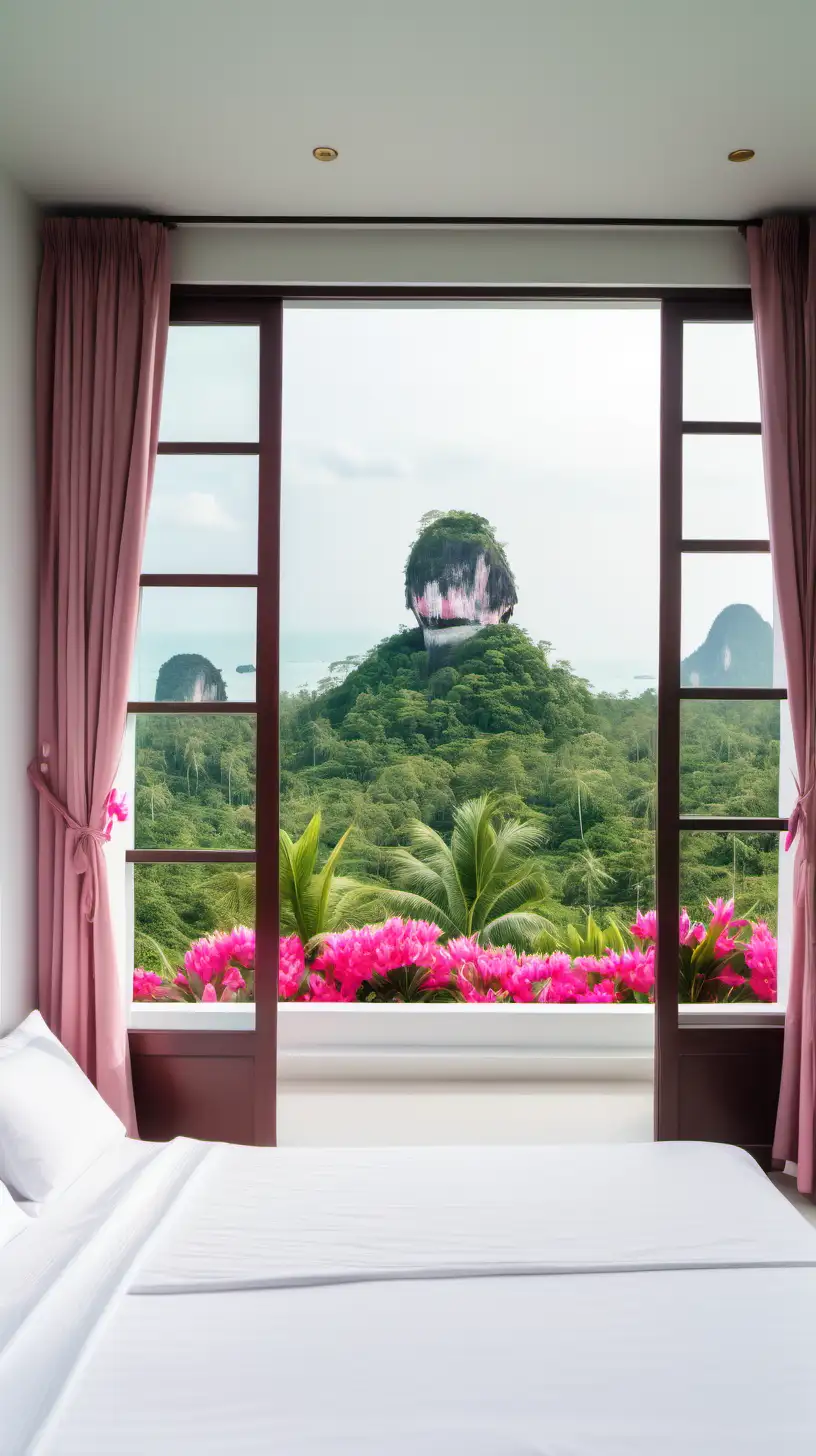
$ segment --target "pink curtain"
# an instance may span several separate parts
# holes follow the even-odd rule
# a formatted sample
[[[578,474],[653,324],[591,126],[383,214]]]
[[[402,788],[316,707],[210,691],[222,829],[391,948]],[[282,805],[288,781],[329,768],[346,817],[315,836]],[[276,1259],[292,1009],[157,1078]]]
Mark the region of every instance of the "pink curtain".
[[[796,839],[795,888],[791,981],[786,1020],[782,1081],[774,1147],[774,1160],[797,1162],[799,1190],[813,1195],[816,1158],[816,796],[816,229],[807,219],[782,217],[749,228],[747,234],[759,363],[765,471],[773,563],[787,670],[789,699],[798,774],[798,796],[788,840]]]
[[[104,857],[105,807],[120,760],[137,618],[140,565],[157,443],[161,390],[169,320],[170,271],[167,230],[160,225],[129,220],[54,219],[46,222],[37,319],[37,466],[41,508],[38,755],[28,772],[40,793],[39,840],[39,994],[42,1013],[128,1127],[135,1132],[123,989],[118,979]]]

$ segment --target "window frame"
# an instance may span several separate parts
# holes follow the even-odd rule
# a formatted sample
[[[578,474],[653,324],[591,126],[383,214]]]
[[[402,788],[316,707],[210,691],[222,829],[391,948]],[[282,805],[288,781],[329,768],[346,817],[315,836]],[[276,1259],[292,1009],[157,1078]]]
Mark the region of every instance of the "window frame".
[[[128,702],[128,731],[138,716],[164,716],[228,714],[254,717],[256,726],[256,801],[270,804],[273,812],[256,815],[255,849],[127,849],[125,864],[254,864],[256,901],[254,1003],[241,1008],[245,1015],[233,1018],[227,1035],[237,1036],[254,1061],[254,1105],[256,1141],[275,1142],[275,1085],[276,1081],[279,839],[275,810],[279,789],[279,713],[278,694],[280,534],[281,387],[282,379],[282,301],[276,297],[214,296],[208,291],[192,300],[175,288],[171,295],[170,326],[245,326],[258,328],[259,352],[258,428],[256,441],[158,441],[158,456],[256,456],[258,463],[258,558],[255,573],[141,573],[140,587],[228,589],[240,586],[256,590],[256,696],[254,701],[173,703],[138,700]],[[168,1013],[182,1008],[152,1006],[149,1023],[131,1003],[129,1026],[154,1031],[175,1031],[186,1024]]]
[[[200,1008],[183,1005],[131,1005],[129,1024],[134,1031],[200,1037],[218,1024],[229,1038],[240,1037],[264,1073],[256,1078],[255,1106],[268,1135],[258,1139],[273,1141],[276,1051],[306,1058],[316,1079],[333,1077],[331,1052],[349,1053],[349,1065],[380,1065],[390,1049],[403,1051],[400,1076],[410,1075],[429,1050],[428,1019],[451,1007],[280,1007],[277,998],[278,915],[280,474],[284,304],[305,302],[402,303],[653,304],[661,309],[660,543],[660,660],[658,676],[658,804],[655,843],[658,914],[663,924],[675,924],[679,909],[679,834],[688,829],[731,828],[732,819],[679,815],[679,713],[685,698],[786,698],[785,689],[680,689],[680,569],[684,552],[769,551],[768,541],[682,541],[682,451],[684,434],[760,434],[758,423],[684,421],[682,415],[682,331],[684,321],[750,321],[752,314],[748,289],[708,290],[700,296],[687,289],[644,288],[244,286],[174,285],[171,300],[171,324],[255,324],[260,330],[259,433],[258,442],[160,442],[159,454],[257,454],[259,462],[257,573],[236,575],[143,574],[143,586],[251,586],[257,591],[257,695],[254,703],[200,704],[129,703],[129,713],[229,712],[255,715],[257,724],[256,800],[269,808],[257,814],[255,851],[126,851],[127,863],[240,861],[256,864],[256,962],[254,1007]],[[677,1125],[677,1041],[682,1028],[711,1025],[748,1029],[782,1024],[781,1006],[679,1007],[676,944],[665,939],[657,951],[654,1033],[658,1052],[656,1107],[659,1128]],[[563,1076],[563,1061],[555,1055],[556,1043],[604,1062],[604,1053],[641,1055],[644,1016],[635,1031],[624,1007],[564,1007],[547,1030],[533,1033],[529,1048],[536,1051],[536,1076]],[[457,1007],[445,1019],[445,1055],[463,1051],[487,1068],[503,1041],[509,1007]],[[787,819],[733,819],[739,829],[785,830]],[[539,1008],[513,1007],[514,1021],[544,1022]],[[378,1041],[353,1028],[362,1024],[355,1012],[377,1019]],[[383,1042],[388,1024],[394,1032]]]
[[[702,553],[723,554],[770,553],[770,540],[684,538],[683,531],[683,441],[690,435],[762,435],[760,421],[701,421],[684,418],[684,324],[752,322],[753,314],[749,290],[735,290],[729,293],[681,294],[663,300],[661,330],[660,635],[658,685],[656,874],[658,926],[655,1005],[656,1066],[655,1117],[658,1137],[677,1138],[681,1130],[680,1061],[684,1032],[709,1027],[774,1026],[784,1021],[784,1008],[778,1004],[746,1008],[679,1005],[679,962],[676,929],[680,912],[680,850],[682,833],[701,831],[785,832],[789,824],[786,816],[749,817],[680,814],[681,705],[683,701],[787,701],[787,688],[698,688],[681,686],[682,565],[685,556]]]

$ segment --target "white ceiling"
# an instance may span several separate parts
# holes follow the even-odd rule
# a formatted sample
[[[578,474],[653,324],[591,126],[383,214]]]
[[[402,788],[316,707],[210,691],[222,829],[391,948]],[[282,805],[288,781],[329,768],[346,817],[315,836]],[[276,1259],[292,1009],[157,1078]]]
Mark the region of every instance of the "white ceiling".
[[[234,214],[737,218],[816,203],[816,0],[480,0],[117,0],[4,0],[0,22],[0,161],[43,203],[139,206],[160,212]],[[756,160],[738,167],[725,161],[729,149],[755,147]],[[310,155],[318,143],[339,148],[338,162],[320,165]]]

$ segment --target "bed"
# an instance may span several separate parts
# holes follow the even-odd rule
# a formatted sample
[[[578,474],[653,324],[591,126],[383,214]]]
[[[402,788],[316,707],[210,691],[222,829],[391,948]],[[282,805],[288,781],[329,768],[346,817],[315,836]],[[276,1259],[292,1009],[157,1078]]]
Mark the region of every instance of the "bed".
[[[96,1456],[227,1452],[293,1456],[678,1456],[693,1453],[812,1453],[816,1439],[816,1233],[777,1192],[746,1153],[729,1147],[694,1143],[611,1146],[323,1150],[243,1148],[178,1139],[166,1145],[123,1142],[110,1149],[0,1253],[0,1448],[4,1455]]]

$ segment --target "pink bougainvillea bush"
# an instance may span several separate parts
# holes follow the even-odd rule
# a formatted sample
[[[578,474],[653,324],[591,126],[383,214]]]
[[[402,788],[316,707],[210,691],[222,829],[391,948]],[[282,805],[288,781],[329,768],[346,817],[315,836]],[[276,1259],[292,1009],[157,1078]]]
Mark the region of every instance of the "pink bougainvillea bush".
[[[241,925],[228,932],[217,932],[193,942],[184,956],[184,962],[171,979],[166,979],[156,973],[138,968],[134,971],[133,1000],[180,1001],[210,1003],[251,1000],[255,953],[255,932]]]
[[[654,911],[639,914],[631,930],[632,946],[594,956],[554,951],[547,954],[518,953],[510,947],[480,946],[475,938],[458,937],[443,943],[441,928],[429,922],[392,918],[382,925],[348,929],[323,936],[317,955],[308,956],[297,935],[280,939],[279,996],[288,1001],[396,1001],[423,1000],[540,1004],[646,1003],[653,999],[657,926]],[[709,905],[709,923],[692,922],[684,909],[679,924],[680,994],[683,1002],[772,1001],[776,1000],[777,941],[765,923],[734,919],[734,903],[719,900]],[[140,968],[134,972],[133,994],[135,1000],[216,1002],[252,1000],[255,951],[254,931],[241,926],[194,941],[172,979]]]

